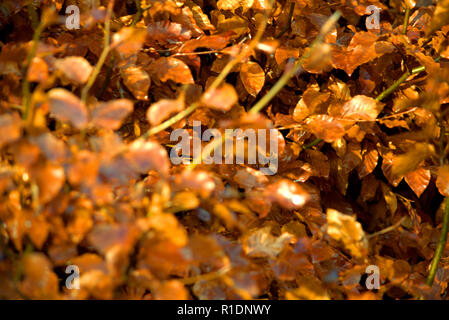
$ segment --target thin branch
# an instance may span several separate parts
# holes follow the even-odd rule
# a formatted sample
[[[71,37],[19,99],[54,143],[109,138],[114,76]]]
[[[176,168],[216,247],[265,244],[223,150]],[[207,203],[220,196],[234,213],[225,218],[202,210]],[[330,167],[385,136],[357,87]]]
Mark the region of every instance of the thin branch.
[[[303,61],[309,57],[320,43],[322,42],[325,36],[330,30],[332,27],[338,20],[341,14],[339,11],[336,11],[326,22],[322,29],[320,33],[312,43],[308,50],[297,62],[294,67],[289,70],[285,73],[283,75],[262,99],[259,100],[247,113],[257,113],[267,105],[271,100],[287,83],[302,67]],[[207,145],[206,149],[200,154],[201,158],[203,157],[204,151],[211,152],[209,151],[214,150],[222,144],[225,139],[225,135],[220,139],[215,139],[214,141]],[[190,166],[191,169],[195,167],[197,163],[201,163],[200,159],[194,159]]]
[[[409,76],[425,71],[425,67],[424,66],[420,66],[418,67],[411,70],[413,71],[407,71],[397,80],[388,88],[385,90],[375,98],[377,101],[381,101],[384,99],[397,89],[401,84],[407,80]]]
[[[24,78],[22,84],[22,105],[24,109],[22,116],[23,120],[27,120],[30,111],[31,99],[30,84],[28,80],[28,71],[32,61],[36,54],[37,50],[38,43],[42,33],[46,26],[42,20],[39,24],[34,33],[32,46],[28,54],[24,68]]]
[[[280,38],[290,29],[293,15],[295,6],[295,2],[293,2],[290,4],[290,8],[288,17],[288,21],[287,23],[281,31],[275,38]]]
[[[446,197],[445,202],[445,208],[442,228],[441,228],[439,240],[432,260],[430,270],[426,281],[429,286],[432,286],[438,267],[439,262],[440,260],[446,244],[449,227],[449,197]]]
[[[82,103],[86,103],[88,93],[95,81],[97,77],[100,72],[102,67],[105,62],[108,55],[111,49],[110,46],[110,24],[112,12],[113,5],[114,1],[110,1],[108,7],[108,13],[105,22],[105,34],[104,39],[103,50],[97,63],[86,85],[82,90],[81,97]]]
[[[304,60],[308,59],[312,54],[315,54],[315,49],[323,42],[324,38],[331,29],[339,19],[341,14],[340,11],[336,11],[326,22],[319,34],[312,43],[309,48],[301,57],[292,68],[285,72],[272,88],[249,110],[249,113],[257,113],[262,110],[287,83],[293,76],[297,74],[302,67]]]
[[[143,10],[141,6],[141,1],[139,0],[135,0],[135,3],[137,8],[137,12],[133,18],[133,20],[130,26],[132,27],[135,26],[142,17],[143,13]]]
[[[425,71],[425,67],[424,66],[420,66],[415,68],[410,71],[405,72],[402,76],[389,87],[376,97],[375,100],[380,101],[384,99],[397,89],[403,82],[407,80],[409,76]],[[303,149],[307,149],[312,147],[318,144],[323,140],[319,138],[316,139],[310,143],[304,146]]]
[[[402,223],[405,219],[404,217],[397,222],[393,225],[391,226],[374,233],[367,235],[367,239],[370,239],[376,236],[378,236],[392,231],[398,228]]]
[[[409,22],[410,14],[410,10],[411,12],[410,6],[409,8],[407,4],[406,7],[406,8],[404,21],[402,33],[405,35],[407,34],[407,30]]]
[[[243,59],[256,47],[264,33],[267,23],[266,17],[263,22],[259,28],[254,38],[248,46],[244,46],[237,57],[229,61],[217,77],[209,87],[205,93],[210,92],[214,90],[224,81],[227,76],[238,63]],[[186,117],[192,113],[200,106],[200,102],[194,102],[194,103],[175,116],[169,119],[155,127],[150,129],[139,138],[145,139],[162,131],[168,128],[177,122],[181,120]]]

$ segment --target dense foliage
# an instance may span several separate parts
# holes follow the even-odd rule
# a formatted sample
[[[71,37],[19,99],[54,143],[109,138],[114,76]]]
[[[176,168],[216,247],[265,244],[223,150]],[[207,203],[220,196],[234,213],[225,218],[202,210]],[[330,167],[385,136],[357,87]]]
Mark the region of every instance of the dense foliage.
[[[449,196],[449,1],[305,0],[91,0],[2,0],[0,12],[0,299],[445,299],[448,293],[449,265],[444,237],[449,219],[449,199],[446,210],[444,198]],[[169,155],[174,143],[169,134],[180,127],[192,132],[193,121],[201,121],[202,128],[277,129],[279,165],[276,175],[261,175],[259,164],[172,164]],[[378,266],[381,288],[371,291],[365,285],[367,266]],[[80,267],[80,290],[67,288],[67,265]],[[75,4],[80,11],[80,28],[68,30],[66,8]],[[366,29],[369,23],[378,12],[378,27]],[[435,270],[428,272],[433,258]]]

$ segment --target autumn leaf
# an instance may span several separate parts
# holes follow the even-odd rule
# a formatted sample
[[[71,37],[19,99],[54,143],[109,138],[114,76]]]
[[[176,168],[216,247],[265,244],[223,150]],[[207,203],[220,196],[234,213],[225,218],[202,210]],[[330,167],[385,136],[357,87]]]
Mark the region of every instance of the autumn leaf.
[[[87,60],[82,57],[77,57],[73,56],[71,57],[67,57],[56,61],[55,64],[56,68],[63,74],[64,78],[72,82],[79,84],[83,84],[87,82],[93,70],[93,68]]]
[[[407,152],[398,156],[393,157],[391,173],[393,177],[398,177],[415,170],[421,162],[427,158],[433,151],[433,147],[431,145],[424,143],[417,143],[410,148]]]
[[[296,209],[304,206],[308,199],[308,193],[297,183],[292,182],[286,179],[282,179],[275,183],[268,186],[265,192],[268,199],[272,201],[277,203],[283,207],[289,209]]]
[[[255,257],[268,257],[275,258],[288,243],[292,239],[292,235],[286,232],[285,232],[278,237],[273,236],[271,233],[270,227],[264,227],[266,228],[257,229],[247,235],[245,239],[243,240],[244,244],[244,249],[246,253],[250,256]]]
[[[149,108],[147,112],[147,118],[151,125],[157,125],[161,123],[168,118],[172,114],[180,112],[184,109],[185,105],[184,100],[184,96],[180,95],[177,99],[162,99],[152,104]]]
[[[130,146],[129,151],[126,155],[127,160],[128,160],[136,171],[143,174],[150,170],[154,170],[162,175],[167,175],[170,167],[167,151],[157,143],[149,140],[147,141],[141,139],[133,142]]]
[[[307,128],[318,138],[323,140],[327,142],[331,142],[335,141],[339,139],[344,135],[346,131],[345,131],[344,127],[340,121],[330,116],[324,115],[315,115],[317,116],[312,116],[306,119]]]
[[[92,123],[96,126],[108,129],[114,130],[119,128],[122,123],[123,119],[133,110],[133,104],[131,100],[125,99],[119,99],[117,100],[113,100],[103,103],[99,103],[93,106],[91,111]]]
[[[121,74],[122,76],[123,82],[125,85],[132,93],[136,99],[145,101],[148,100],[148,91],[151,84],[151,80],[147,72],[140,67],[134,66],[123,69]]]
[[[192,75],[190,70],[188,66],[182,61],[178,59],[172,57],[164,58],[160,58],[151,64],[150,68],[154,76],[161,81],[165,82],[171,80],[177,83],[187,84],[194,83]]]
[[[15,112],[10,114],[6,113],[1,115],[0,116],[0,148],[9,143],[13,142],[18,139],[21,135],[21,128],[22,126],[20,118]]]
[[[327,232],[334,240],[341,241],[346,249],[356,258],[366,257],[368,245],[366,237],[361,225],[354,217],[344,214],[334,209],[327,209]]]
[[[216,89],[212,90],[207,90],[203,95],[201,99],[201,103],[205,106],[216,110],[225,111],[229,111],[232,107],[238,100],[237,94],[233,86],[228,84],[224,84],[224,85]]]
[[[69,91],[65,89],[59,88],[49,90],[48,95],[51,113],[59,120],[62,121],[68,121],[72,123],[75,127],[81,129],[85,127],[87,123],[88,119],[88,113],[86,108],[79,98]]]
[[[39,82],[39,83],[47,81],[49,75],[48,66],[44,59],[38,57],[34,57],[32,60],[27,72],[27,77],[28,81],[33,82]]]
[[[265,74],[261,67],[260,67],[258,63],[250,61],[241,65],[240,70],[240,78],[249,94],[253,96],[257,96],[257,95],[264,86],[265,78]]]
[[[130,27],[128,28],[123,28],[118,32],[113,35],[111,47],[113,48],[122,54],[129,55],[134,54],[140,50],[146,38],[147,34],[147,30],[143,28],[134,28]]]
[[[421,195],[426,189],[430,181],[431,177],[431,175],[430,170],[429,170],[422,167],[412,172],[407,173],[404,178],[407,183],[417,196],[418,197],[422,196]]]
[[[449,196],[449,166],[445,166],[441,167],[438,169],[438,173],[436,183],[436,185],[440,193],[444,196]]]
[[[382,110],[383,106],[378,102],[376,100],[366,96],[359,95],[354,97],[349,101],[344,104],[342,108],[343,112],[342,116],[347,119],[360,120],[368,120],[372,121],[376,119],[379,114]]]
[[[443,26],[449,24],[449,1],[447,0],[441,0],[439,1],[438,1],[431,21],[427,31],[427,36],[431,35],[432,34]]]

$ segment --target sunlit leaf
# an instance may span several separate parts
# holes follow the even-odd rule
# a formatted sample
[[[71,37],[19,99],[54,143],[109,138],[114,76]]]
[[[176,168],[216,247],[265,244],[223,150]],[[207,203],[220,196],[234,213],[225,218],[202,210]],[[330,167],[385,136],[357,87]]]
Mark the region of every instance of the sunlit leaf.
[[[65,89],[59,88],[49,90],[48,95],[50,106],[50,111],[58,120],[63,121],[67,121],[71,122],[74,126],[80,129],[85,127],[87,123],[88,119],[88,114],[87,110],[85,106],[77,96],[70,92]]]
[[[354,217],[344,214],[334,209],[327,209],[327,233],[334,239],[342,242],[345,247],[354,257],[359,258],[365,257],[367,253],[367,248],[368,246],[366,237],[361,225]]]
[[[117,100],[113,100],[103,103],[99,103],[93,106],[91,113],[92,119],[92,123],[96,126],[108,129],[114,130],[119,128],[122,123],[123,119],[133,110],[133,104],[131,100],[125,99],[121,99]]]

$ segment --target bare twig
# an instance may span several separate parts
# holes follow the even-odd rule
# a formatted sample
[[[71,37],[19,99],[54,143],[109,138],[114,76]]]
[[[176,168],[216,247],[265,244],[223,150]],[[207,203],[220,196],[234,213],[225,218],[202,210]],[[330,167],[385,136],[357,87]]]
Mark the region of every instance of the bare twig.
[[[102,67],[105,62],[108,55],[111,49],[110,44],[110,25],[113,5],[115,1],[110,1],[108,5],[108,13],[105,22],[105,32],[104,39],[103,50],[97,63],[88,81],[85,86],[82,90],[81,95],[81,99],[83,103],[86,103],[88,93],[95,81],[97,77],[100,72]]]
[[[449,197],[446,197],[445,202],[445,208],[442,228],[441,228],[439,240],[432,260],[429,273],[426,281],[429,286],[432,286],[438,267],[438,265],[445,247],[447,239],[447,235],[449,228]]]

